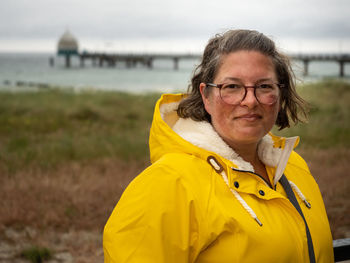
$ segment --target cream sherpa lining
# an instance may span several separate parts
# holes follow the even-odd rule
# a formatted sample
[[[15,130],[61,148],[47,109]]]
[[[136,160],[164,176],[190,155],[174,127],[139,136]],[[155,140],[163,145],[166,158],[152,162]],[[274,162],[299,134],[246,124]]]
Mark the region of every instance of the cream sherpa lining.
[[[174,113],[179,103],[170,103],[161,105],[160,110],[162,119],[182,138],[196,146],[215,153],[233,162],[241,170],[254,172],[254,169],[252,165],[237,154],[232,148],[227,145],[214,129],[211,124],[205,121],[198,122],[191,119],[190,118],[174,120]],[[273,141],[270,135],[267,134],[260,142],[258,146],[258,154],[261,161],[268,166],[273,167],[277,166],[282,151],[278,148],[273,148]]]

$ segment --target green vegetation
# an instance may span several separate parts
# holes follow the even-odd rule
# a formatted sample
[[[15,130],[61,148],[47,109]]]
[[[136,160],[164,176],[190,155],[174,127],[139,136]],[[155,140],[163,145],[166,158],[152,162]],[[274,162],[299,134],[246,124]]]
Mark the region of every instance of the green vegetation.
[[[74,161],[83,162],[101,158],[116,157],[123,160],[144,160],[148,154],[148,135],[155,102],[159,95],[154,94],[142,95],[136,95],[114,92],[87,92],[77,93],[54,90],[49,91],[27,92],[12,93],[8,92],[0,92],[0,171],[4,170],[10,173],[31,167],[37,167],[41,169],[51,169],[64,162]]]
[[[47,90],[35,92],[0,92],[0,172],[12,173],[30,168],[51,169],[63,163],[74,161],[82,163],[105,158],[117,158],[123,160],[135,160],[146,161],[148,157],[148,135],[155,103],[160,94],[136,95],[117,92],[87,92],[75,93],[71,91]],[[300,93],[311,105],[309,122],[305,124],[299,124],[292,128],[273,132],[285,136],[300,135],[302,140],[301,147],[350,147],[350,84],[338,81],[325,81],[317,83],[303,85],[298,87]]]
[[[285,136],[293,136],[297,135],[301,137],[301,147],[306,148],[321,148],[325,149],[337,147],[342,147],[346,148],[350,147],[350,84],[346,82],[331,80],[327,80],[325,81],[302,85],[298,86],[298,93],[308,102],[310,107],[309,112],[309,117],[307,123],[300,123],[288,129],[280,131],[274,130],[274,133]]]
[[[21,253],[21,257],[26,259],[33,263],[41,263],[45,261],[51,259],[52,255],[51,251],[49,249],[45,248],[37,247],[38,246],[34,246],[25,250]]]

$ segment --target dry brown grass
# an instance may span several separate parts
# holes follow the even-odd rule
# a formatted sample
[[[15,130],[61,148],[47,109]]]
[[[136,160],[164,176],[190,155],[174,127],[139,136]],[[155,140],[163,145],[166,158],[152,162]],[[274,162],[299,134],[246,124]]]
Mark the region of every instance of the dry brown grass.
[[[145,167],[147,163],[133,162],[124,162],[110,159],[92,162],[84,165],[73,163],[53,171],[28,170],[9,176],[1,176],[0,181],[0,226],[28,226],[40,229],[49,227],[61,231],[71,229],[101,231],[107,219],[123,191],[130,181]],[[334,238],[350,237],[350,220],[348,216],[350,211],[350,178],[348,174],[350,167],[350,149],[315,149],[301,150],[301,154],[305,157],[315,178],[319,185],[324,198]]]
[[[303,150],[301,153],[306,160],[314,177],[318,183],[323,196],[334,239],[345,238],[350,238],[350,178],[349,174],[350,168],[350,149],[344,148],[340,148],[336,149],[315,149]]]
[[[108,217],[119,198],[123,190],[133,177],[135,177],[145,165],[129,162],[127,163],[116,160],[103,160],[83,165],[74,163],[56,170],[43,172],[39,170],[34,170],[22,171],[10,176],[1,176],[0,183],[0,205],[1,209],[0,218],[0,224],[7,226],[29,226],[39,228],[45,228],[48,226],[61,230],[65,230],[72,227],[78,229],[92,229],[90,230],[102,229]]]
[[[104,225],[127,184],[147,165],[141,162],[128,162],[111,159],[107,159],[84,164],[78,163],[72,163],[56,170],[44,171],[36,169],[30,169],[9,175],[2,175],[0,179],[0,262],[23,262],[19,256],[22,250],[33,245],[49,248],[58,260],[65,262],[103,262],[102,243],[102,233]]]

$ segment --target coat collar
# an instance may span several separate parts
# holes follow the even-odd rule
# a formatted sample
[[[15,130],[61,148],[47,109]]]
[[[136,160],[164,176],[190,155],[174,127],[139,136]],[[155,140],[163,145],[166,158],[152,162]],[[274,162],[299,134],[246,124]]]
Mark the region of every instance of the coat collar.
[[[180,117],[173,127],[173,131],[182,137],[182,138],[196,146],[215,153],[230,161],[237,166],[237,169],[254,172],[253,166],[236,153],[231,147],[227,145],[214,129],[211,124],[205,121],[194,121],[189,118],[184,119]],[[278,163],[281,152],[281,148],[274,148],[274,143],[270,134],[263,137],[258,146],[258,154],[261,161],[268,166],[275,167]]]

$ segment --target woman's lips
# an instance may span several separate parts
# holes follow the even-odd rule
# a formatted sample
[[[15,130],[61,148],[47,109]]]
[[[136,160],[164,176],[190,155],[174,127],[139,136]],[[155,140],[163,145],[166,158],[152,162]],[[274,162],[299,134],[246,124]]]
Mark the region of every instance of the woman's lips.
[[[245,114],[243,115],[242,115],[235,117],[235,119],[239,119],[249,121],[255,121],[262,118],[262,116],[258,114]]]

